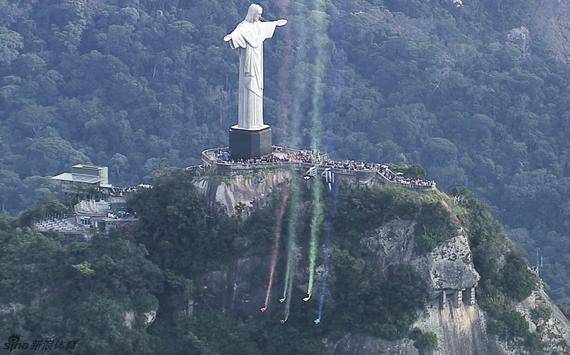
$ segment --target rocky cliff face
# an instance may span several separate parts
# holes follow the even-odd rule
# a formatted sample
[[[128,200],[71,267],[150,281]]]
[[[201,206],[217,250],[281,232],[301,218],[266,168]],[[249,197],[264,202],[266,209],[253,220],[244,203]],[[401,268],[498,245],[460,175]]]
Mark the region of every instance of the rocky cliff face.
[[[229,174],[225,176],[204,176],[196,179],[196,185],[208,198],[211,203],[217,203],[225,209],[226,213],[232,215],[237,213],[241,213],[247,215],[254,209],[263,206],[267,197],[271,195],[275,188],[291,180],[291,171],[287,169],[270,169],[262,170],[249,171],[243,174]]]
[[[436,333],[439,344],[438,354],[475,354],[490,353],[490,344],[485,329],[485,316],[476,304],[472,304],[471,289],[476,287],[480,278],[474,267],[467,237],[462,230],[458,230],[457,236],[445,242],[426,255],[419,256],[414,253],[414,221],[400,220],[393,220],[381,226],[361,241],[374,253],[374,259],[369,261],[375,264],[379,272],[384,272],[391,264],[402,263],[412,265],[423,278],[431,296],[431,302],[415,325],[422,330]],[[331,354],[418,354],[417,350],[410,339],[392,342],[366,336],[348,334],[330,346]]]
[[[447,241],[438,247],[431,253],[419,257],[414,254],[414,233],[415,221],[397,219],[386,223],[361,241],[374,254],[376,259],[370,261],[377,265],[378,271],[384,273],[389,266],[396,263],[404,263],[412,265],[423,277],[430,293],[434,298],[445,290],[463,290],[476,286],[480,278],[473,265],[471,253],[466,235],[460,229],[457,236]]]
[[[532,331],[537,332],[542,340],[548,345],[547,352],[564,354],[568,349],[563,347],[563,343],[570,344],[570,323],[561,311],[554,304],[548,295],[544,292],[544,286],[541,282],[538,289],[534,290],[529,297],[517,305],[517,311],[524,315],[529,324]],[[506,346],[502,348],[509,354],[516,354],[520,352],[520,349]],[[547,312],[540,315],[535,313],[540,310]]]
[[[485,312],[477,305],[476,290],[480,277],[475,269],[469,243],[469,237],[463,229],[458,227],[456,236],[446,241],[427,254],[419,255],[414,252],[414,232],[416,221],[395,218],[361,237],[361,244],[370,251],[372,256],[366,261],[379,273],[384,273],[391,264],[406,264],[412,266],[421,276],[427,286],[430,297],[429,304],[415,324],[421,331],[436,333],[438,340],[437,354],[510,354],[520,353],[521,349],[502,343],[487,333]],[[264,286],[264,276],[258,271],[268,269],[270,261],[268,257],[237,257],[229,272],[210,272],[200,286],[209,292],[212,305],[223,305],[224,312],[247,314],[256,313],[263,302],[263,296],[258,290]],[[200,177],[196,183],[212,201],[220,203],[228,213],[235,213],[244,205],[249,212],[256,206],[263,205],[263,199],[280,185],[298,177],[285,169],[262,175],[236,175],[229,179]],[[540,332],[542,339],[548,342],[551,350],[563,349],[559,344],[564,340],[570,342],[570,326],[568,321],[550,300],[543,290],[539,289],[518,305],[518,310],[531,322],[531,330]],[[413,354],[419,354],[411,339],[389,341],[365,335],[347,333],[339,339],[324,339],[329,354]],[[294,284],[302,290],[306,286],[307,274],[305,265],[297,265]],[[539,321],[532,321],[531,313],[539,304],[551,310],[551,315]],[[317,266],[316,283],[322,276],[322,266]],[[330,293],[330,302],[334,303],[334,292]]]
[[[434,332],[438,338],[439,347],[436,354],[502,354],[495,344],[488,339],[485,330],[484,314],[477,306],[458,308],[450,306],[442,310],[431,308],[425,312],[422,318],[415,325],[422,330]],[[389,354],[412,355],[420,354],[414,346],[412,340],[406,338],[398,341],[388,341],[368,336],[353,334],[347,334],[339,340],[331,344],[329,354],[339,355],[343,354]]]

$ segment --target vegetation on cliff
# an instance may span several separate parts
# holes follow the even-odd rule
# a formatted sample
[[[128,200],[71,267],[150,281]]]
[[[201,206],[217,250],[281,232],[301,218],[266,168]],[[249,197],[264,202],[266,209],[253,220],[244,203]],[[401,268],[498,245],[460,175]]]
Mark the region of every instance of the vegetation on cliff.
[[[488,327],[491,333],[495,334],[501,338],[523,344],[532,352],[539,352],[542,348],[541,342],[537,335],[529,331],[529,325],[522,315],[514,309],[514,302],[522,301],[529,296],[537,284],[537,277],[528,270],[527,262],[523,259],[510,240],[508,240],[502,226],[493,218],[489,207],[479,200],[470,191],[455,189],[452,193],[465,211],[461,216],[465,221],[470,241],[475,266],[481,277],[480,285],[478,289],[479,304],[490,316]]]
[[[339,209],[333,230],[331,301],[326,304],[326,320],[318,328],[313,325],[316,302],[302,303],[303,290],[294,288],[290,319],[282,326],[278,304],[268,315],[246,311],[226,296],[232,285],[225,285],[225,279],[235,271],[238,258],[261,261],[247,276],[248,292],[254,300],[263,291],[267,282],[265,264],[275,223],[275,200],[249,217],[229,217],[208,205],[192,184],[192,176],[183,170],[157,178],[152,189],[145,189],[133,195],[129,202],[141,218],[135,230],[109,236],[98,235],[88,242],[69,242],[51,234],[44,235],[33,232],[28,226],[29,216],[47,208],[60,208],[53,200],[47,200],[34,211],[26,211],[17,219],[2,217],[0,224],[0,279],[4,291],[0,296],[0,329],[3,334],[19,334],[28,339],[45,337],[51,334],[79,340],[84,353],[108,353],[141,354],[149,353],[260,354],[322,353],[325,346],[322,339],[334,340],[348,332],[366,334],[388,339],[412,338],[419,349],[430,350],[434,345],[433,334],[422,334],[409,329],[429,301],[426,286],[415,270],[406,264],[395,264],[383,274],[373,271],[370,261],[370,251],[360,242],[366,234],[388,221],[398,218],[415,220],[422,233],[416,234],[416,255],[422,255],[457,231],[459,216],[469,231],[476,266],[482,277],[479,292],[480,303],[491,315],[490,329],[505,339],[524,339],[532,347],[538,344],[526,325],[512,309],[512,303],[528,295],[534,283],[521,257],[512,249],[500,227],[492,218],[487,207],[466,191],[456,192],[463,196],[462,205],[448,208],[453,199],[442,193],[421,193],[388,186],[365,190],[342,188],[339,199]],[[311,213],[302,213],[297,222],[298,243],[302,260],[306,260]],[[311,211],[311,185],[302,189],[298,209]],[[145,325],[144,314],[157,311],[156,320],[149,326]],[[284,264],[280,260],[276,273],[278,280],[284,277]],[[286,235],[291,210],[287,210],[283,227]],[[424,243],[425,231],[429,231],[430,243]],[[220,279],[222,287],[210,282]],[[300,261],[300,267],[306,267],[306,261]],[[331,202],[325,198],[326,209]]]
[[[0,223],[0,287],[0,333],[4,339],[13,334],[21,335],[22,340],[31,344],[33,340],[55,338],[66,341],[79,341],[77,350],[85,354],[151,354],[151,337],[138,330],[144,322],[140,316],[134,321],[133,330],[125,324],[125,312],[134,312],[140,315],[158,308],[157,296],[163,287],[165,274],[147,258],[144,246],[116,235],[111,236],[97,235],[89,243],[66,242],[51,234],[43,235],[32,231],[27,227],[18,227],[19,221],[2,217]],[[53,353],[62,354],[67,352],[62,351]]]

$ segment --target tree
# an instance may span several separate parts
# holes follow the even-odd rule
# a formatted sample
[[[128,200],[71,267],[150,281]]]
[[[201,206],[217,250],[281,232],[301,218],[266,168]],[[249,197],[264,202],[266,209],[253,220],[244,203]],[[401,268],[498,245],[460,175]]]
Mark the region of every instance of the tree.
[[[110,161],[111,163],[112,168],[114,168],[116,174],[119,179],[121,178],[121,170],[127,168],[129,164],[128,159],[127,157],[119,153],[115,153]]]
[[[54,110],[53,107],[40,106],[35,104],[27,106],[17,113],[15,118],[17,121],[17,126],[26,128],[30,130],[34,137],[39,137],[44,129],[49,126],[52,122],[54,118],[53,114]]]
[[[152,251],[150,258],[163,268],[189,275],[203,269],[220,258],[226,256],[231,248],[231,241],[230,236],[215,228],[215,224],[226,218],[215,211],[208,210],[204,197],[196,189],[192,182],[192,176],[182,170],[174,173],[158,177],[153,184],[153,189],[143,189],[129,199],[129,207],[136,211],[141,220],[141,226],[138,238]]]
[[[23,38],[19,33],[12,31],[3,26],[0,26],[0,64],[6,65],[11,63],[19,54],[20,50],[24,47]]]

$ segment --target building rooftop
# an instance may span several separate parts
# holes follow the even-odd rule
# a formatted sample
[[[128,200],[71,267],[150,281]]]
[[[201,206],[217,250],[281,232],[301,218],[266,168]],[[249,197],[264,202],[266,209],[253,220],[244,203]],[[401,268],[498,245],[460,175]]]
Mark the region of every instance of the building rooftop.
[[[98,176],[82,174],[72,173],[63,173],[53,177],[51,178],[59,181],[74,182],[92,184],[96,184],[100,182],[101,178]]]
[[[91,164],[77,164],[72,166],[74,168],[85,168],[98,169],[102,169],[106,168],[104,166],[100,166]]]

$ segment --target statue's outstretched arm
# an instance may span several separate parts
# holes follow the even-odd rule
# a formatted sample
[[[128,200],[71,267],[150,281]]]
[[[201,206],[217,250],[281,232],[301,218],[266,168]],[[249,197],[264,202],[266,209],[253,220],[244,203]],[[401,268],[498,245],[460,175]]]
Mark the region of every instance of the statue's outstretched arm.
[[[288,21],[285,19],[280,19],[276,21],[277,25],[277,26],[282,27],[280,26],[284,26],[286,25]]]
[[[228,35],[227,35],[222,39],[226,42],[230,41],[232,37],[231,36],[229,33]]]

